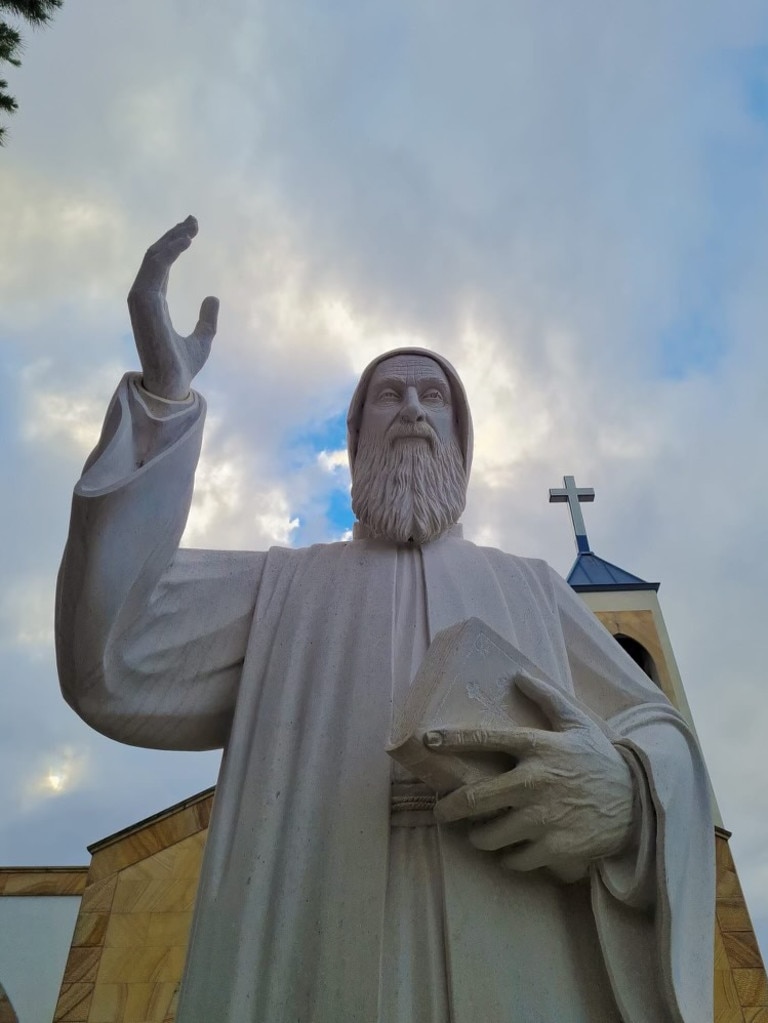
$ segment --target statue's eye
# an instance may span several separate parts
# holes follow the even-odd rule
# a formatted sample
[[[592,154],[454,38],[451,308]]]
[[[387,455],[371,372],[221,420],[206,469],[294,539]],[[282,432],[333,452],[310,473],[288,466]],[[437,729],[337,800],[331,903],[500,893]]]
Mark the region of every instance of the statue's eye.
[[[446,400],[442,392],[436,388],[431,388],[422,395],[422,401],[432,404],[444,404]]]
[[[386,403],[398,402],[400,399],[399,395],[392,388],[388,388],[379,393],[379,401]]]

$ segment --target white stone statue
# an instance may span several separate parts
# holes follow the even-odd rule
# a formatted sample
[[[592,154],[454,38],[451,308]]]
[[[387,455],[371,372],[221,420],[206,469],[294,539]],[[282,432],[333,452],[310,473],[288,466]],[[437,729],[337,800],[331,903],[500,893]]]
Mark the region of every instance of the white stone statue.
[[[472,452],[471,419],[461,381],[441,356],[412,348],[384,355],[366,369],[352,400],[348,421],[353,507],[358,519],[352,541],[257,553],[180,550],[201,440],[205,403],[189,386],[210,353],[218,302],[206,298],[196,330],[185,340],[173,331],[165,297],[170,266],[198,231],[191,217],[150,247],[128,300],[143,373],[124,377],[109,408],[101,438],[76,487],[57,600],[57,645],[64,697],[93,728],[122,742],[161,749],[224,749],[178,1014],[179,1023],[703,1023],[712,1019],[714,852],[706,776],[696,743],[683,719],[548,565],[476,546],[462,538],[460,525]],[[430,737],[444,749],[503,749],[519,758],[518,766],[489,782],[457,789],[431,809],[429,793],[386,755],[392,717],[436,632],[472,616],[480,617],[557,683],[522,683],[552,724],[549,731],[457,732]]]

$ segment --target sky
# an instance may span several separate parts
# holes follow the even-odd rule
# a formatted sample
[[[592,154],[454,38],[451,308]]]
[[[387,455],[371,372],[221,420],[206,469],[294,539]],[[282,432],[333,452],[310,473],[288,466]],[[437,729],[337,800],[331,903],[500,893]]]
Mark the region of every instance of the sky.
[[[196,384],[209,403],[208,427],[185,544],[212,548],[255,549],[339,539],[350,526],[343,422],[355,378],[373,355],[405,343],[445,353],[465,379],[475,419],[476,451],[464,535],[514,553],[543,558],[566,575],[576,553],[567,511],[546,498],[566,473],[597,492],[584,514],[593,551],[644,579],[661,582],[660,601],[758,936],[768,952],[768,787],[765,783],[768,695],[764,667],[768,477],[764,470],[768,389],[768,10],[762,0],[584,1],[486,0],[473,5],[422,0],[185,3],[180,0],[68,0],[48,30],[28,34],[23,67],[5,75],[20,105],[0,155],[0,446],[5,476],[0,607],[0,864],[86,864],[89,844],[214,783],[219,756],[137,750],[106,740],[84,725],[59,697],[52,644],[54,583],[66,535],[71,491],[121,373],[138,367],[124,300],[146,246],[190,212],[198,217],[201,233],[173,270],[168,302],[179,331],[191,330],[204,295],[219,295],[222,305],[214,351]]]

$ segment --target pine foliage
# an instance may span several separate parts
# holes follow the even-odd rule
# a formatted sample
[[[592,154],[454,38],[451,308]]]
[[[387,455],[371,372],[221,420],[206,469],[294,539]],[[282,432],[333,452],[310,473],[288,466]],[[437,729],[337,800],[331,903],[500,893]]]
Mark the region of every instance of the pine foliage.
[[[20,32],[2,18],[8,15],[27,22],[34,27],[40,27],[48,24],[57,8],[62,6],[63,0],[0,0],[0,71],[4,62],[15,67],[20,67],[23,44]],[[17,102],[8,92],[8,82],[0,77],[0,113],[9,114],[17,110]],[[0,126],[0,147],[4,144],[7,129]]]

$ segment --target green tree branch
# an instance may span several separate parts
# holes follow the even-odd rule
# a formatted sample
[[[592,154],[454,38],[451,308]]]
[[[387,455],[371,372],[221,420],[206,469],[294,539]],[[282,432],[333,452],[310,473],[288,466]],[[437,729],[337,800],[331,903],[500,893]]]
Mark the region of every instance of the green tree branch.
[[[24,20],[34,27],[45,26],[51,19],[55,11],[62,6],[63,0],[0,0],[0,15],[10,15]],[[4,62],[18,68],[21,64],[21,56],[23,45],[21,33],[5,20],[0,20],[0,67]],[[0,113],[10,114],[16,111],[18,105],[15,99],[8,92],[8,82],[0,78]],[[4,126],[0,128],[0,146],[4,145],[7,130]]]

